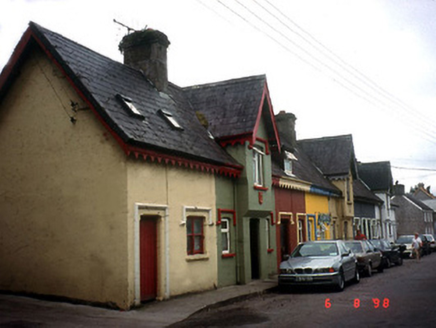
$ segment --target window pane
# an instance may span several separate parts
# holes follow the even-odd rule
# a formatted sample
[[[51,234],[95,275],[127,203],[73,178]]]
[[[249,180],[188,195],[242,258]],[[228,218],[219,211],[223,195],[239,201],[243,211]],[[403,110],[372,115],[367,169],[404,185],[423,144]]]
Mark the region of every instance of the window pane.
[[[187,228],[187,232],[188,236],[190,234],[192,234],[192,220],[193,219],[189,218],[188,217],[186,226]]]
[[[191,238],[193,237],[188,236],[187,239],[187,252],[188,254],[192,254],[193,250],[192,249],[192,245]]]
[[[200,252],[202,249],[202,237],[200,236],[195,236],[194,239],[194,252]]]
[[[222,233],[222,251],[229,251],[228,240],[228,233]]]
[[[223,219],[221,222],[221,230],[227,230],[228,228],[228,223],[227,219]]]
[[[194,233],[197,234],[201,234],[202,232],[202,228],[203,220],[201,219],[194,219]]]

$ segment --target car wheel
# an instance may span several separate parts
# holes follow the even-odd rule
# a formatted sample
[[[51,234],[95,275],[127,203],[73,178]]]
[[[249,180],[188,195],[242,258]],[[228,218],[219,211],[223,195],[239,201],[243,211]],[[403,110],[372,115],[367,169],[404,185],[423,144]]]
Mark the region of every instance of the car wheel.
[[[359,283],[360,281],[360,275],[358,267],[356,266],[355,270],[355,274],[354,279],[353,278],[354,283]]]
[[[392,265],[392,264],[389,258],[386,258],[385,265],[386,268],[390,268]]]
[[[345,287],[345,280],[343,271],[341,268],[338,278],[338,282],[336,286],[336,290],[339,292],[343,291]]]
[[[385,270],[384,269],[383,263],[380,263],[380,264],[377,269],[378,272],[381,273]]]
[[[372,275],[372,267],[371,263],[368,263],[367,267],[366,268],[366,275],[369,277],[373,276]]]
[[[396,264],[396,265],[401,266],[403,263],[403,258],[400,256],[397,261]]]

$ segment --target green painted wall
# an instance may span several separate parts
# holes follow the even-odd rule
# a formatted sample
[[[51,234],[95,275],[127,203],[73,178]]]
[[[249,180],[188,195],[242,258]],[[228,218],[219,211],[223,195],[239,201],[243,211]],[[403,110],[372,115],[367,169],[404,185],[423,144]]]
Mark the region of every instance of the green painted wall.
[[[235,206],[237,215],[237,224],[236,228],[237,240],[236,256],[237,264],[238,282],[243,284],[251,281],[253,272],[252,267],[252,261],[258,261],[259,279],[266,279],[271,274],[276,272],[276,250],[268,251],[269,248],[273,249],[276,243],[275,238],[275,225],[270,224],[271,220],[270,213],[274,211],[274,194],[272,188],[271,159],[271,154],[263,155],[264,181],[264,186],[268,190],[259,190],[254,187],[253,172],[253,154],[254,150],[250,146],[247,141],[244,145],[238,144],[234,146],[227,146],[226,151],[245,167],[239,179],[235,180],[236,188],[236,202]],[[250,221],[254,219],[258,219],[258,236],[250,236]],[[263,122],[260,122],[257,137],[264,139],[268,139]],[[257,243],[258,247],[257,255],[251,253],[251,243]],[[266,152],[266,148],[264,143],[257,141],[255,145]],[[268,219],[269,230],[265,227]],[[262,198],[262,204],[259,200],[260,194]]]

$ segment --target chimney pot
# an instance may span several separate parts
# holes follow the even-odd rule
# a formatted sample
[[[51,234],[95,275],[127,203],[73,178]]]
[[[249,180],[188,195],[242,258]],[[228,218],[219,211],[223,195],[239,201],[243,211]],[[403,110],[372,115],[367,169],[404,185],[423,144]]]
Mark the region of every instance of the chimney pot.
[[[167,58],[167,48],[170,43],[166,35],[158,30],[146,29],[145,30],[137,31],[127,35],[123,38],[119,45],[119,49],[124,55],[124,64],[144,72],[145,76],[154,84],[159,91],[165,91],[168,85]]]

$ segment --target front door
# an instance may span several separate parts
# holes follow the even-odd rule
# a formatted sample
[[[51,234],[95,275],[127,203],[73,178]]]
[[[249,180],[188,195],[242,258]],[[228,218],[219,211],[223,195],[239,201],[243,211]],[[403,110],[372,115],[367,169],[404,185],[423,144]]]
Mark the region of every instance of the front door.
[[[140,271],[141,301],[145,301],[154,300],[157,295],[157,217],[142,216],[140,222]]]
[[[259,219],[250,219],[250,249],[251,263],[251,267],[252,279],[260,279],[260,261],[259,257],[260,253],[259,246]]]
[[[281,250],[282,260],[284,259],[284,255],[289,255],[291,254],[290,229],[290,219],[283,219],[282,217],[281,221],[280,230],[280,236]]]

